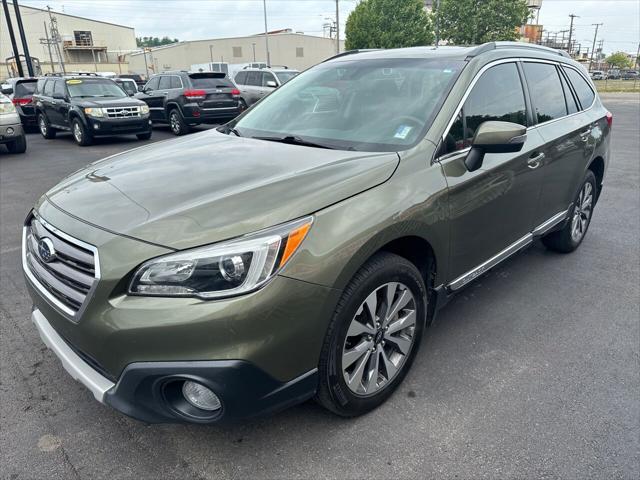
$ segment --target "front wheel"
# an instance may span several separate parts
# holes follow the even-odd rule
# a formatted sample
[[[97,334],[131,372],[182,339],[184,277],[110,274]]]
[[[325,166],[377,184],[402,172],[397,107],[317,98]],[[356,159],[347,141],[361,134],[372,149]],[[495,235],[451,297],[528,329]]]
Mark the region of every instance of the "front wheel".
[[[16,154],[20,154],[25,152],[27,148],[27,144],[25,135],[23,135],[6,144],[7,148],[10,153]]]
[[[577,249],[580,245],[586,235],[591,220],[597,192],[597,185],[595,176],[591,170],[588,170],[586,174],[581,187],[574,201],[569,219],[561,230],[553,231],[542,238],[542,242],[548,249],[563,253],[568,253]]]
[[[386,252],[382,252],[373,257],[360,269],[346,288],[330,323],[322,350],[319,365],[319,383],[316,399],[321,405],[339,415],[349,417],[363,414],[382,404],[400,384],[407,373],[417,353],[425,324],[427,296],[425,284],[420,273],[412,263],[402,257]]]
[[[72,122],[71,127],[74,138],[77,144],[81,146],[87,146],[93,144],[93,138],[83,124],[78,118],[74,118]]]

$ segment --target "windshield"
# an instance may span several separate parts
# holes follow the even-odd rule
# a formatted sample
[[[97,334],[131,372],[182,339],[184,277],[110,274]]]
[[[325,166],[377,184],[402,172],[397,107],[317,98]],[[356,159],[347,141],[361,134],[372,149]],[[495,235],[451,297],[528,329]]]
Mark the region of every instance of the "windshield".
[[[126,97],[127,95],[116,83],[110,80],[106,80],[92,79],[88,80],[82,79],[69,79],[66,82],[70,97]]]
[[[403,58],[399,59],[384,59],[337,61],[321,64],[299,75],[257,104],[230,126],[243,136],[258,137],[295,137],[332,148],[368,151],[397,151],[409,148],[421,139],[464,65],[463,61]]]
[[[284,72],[280,71],[282,72],[274,72],[281,84],[283,84],[287,82],[293,78],[298,75],[299,72]]]

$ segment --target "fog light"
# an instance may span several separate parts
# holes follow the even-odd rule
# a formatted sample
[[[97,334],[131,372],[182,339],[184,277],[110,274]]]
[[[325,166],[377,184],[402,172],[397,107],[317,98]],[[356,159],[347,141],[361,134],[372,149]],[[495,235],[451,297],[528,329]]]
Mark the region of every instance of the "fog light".
[[[100,125],[98,124],[94,124],[93,127],[95,130],[99,129],[100,127]]]
[[[6,130],[6,134],[9,135],[13,135],[14,131],[15,130],[11,127],[8,127]]]
[[[221,403],[217,395],[208,388],[198,383],[190,381],[185,381],[182,388],[183,395],[188,402],[195,407],[203,410],[214,411],[221,408]]]

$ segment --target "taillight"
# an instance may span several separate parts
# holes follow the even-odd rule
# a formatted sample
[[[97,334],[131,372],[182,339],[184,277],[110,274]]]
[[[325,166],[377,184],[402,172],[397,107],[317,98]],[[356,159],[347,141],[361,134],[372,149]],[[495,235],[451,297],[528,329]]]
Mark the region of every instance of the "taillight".
[[[612,127],[613,117],[612,113],[611,112],[607,112],[606,115],[606,120],[609,127],[610,128]]]
[[[203,90],[185,90],[183,94],[186,98],[197,100],[195,99],[202,99],[206,98],[206,92]]]
[[[234,88],[233,90],[232,88],[231,95],[235,97],[236,96],[240,96],[240,92],[241,93],[239,90]]]
[[[13,102],[14,105],[26,105],[30,103],[31,103],[32,99],[30,98],[13,98],[12,102]]]

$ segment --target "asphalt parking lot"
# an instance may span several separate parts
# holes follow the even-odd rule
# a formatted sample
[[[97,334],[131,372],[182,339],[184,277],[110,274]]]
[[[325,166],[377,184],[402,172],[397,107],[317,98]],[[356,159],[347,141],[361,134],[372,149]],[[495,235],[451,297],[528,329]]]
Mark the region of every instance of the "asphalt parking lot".
[[[92,147],[78,148],[68,134],[47,142],[37,132],[29,135],[26,155],[0,154],[0,473],[0,477],[13,479],[136,478],[510,478],[637,478],[640,474],[640,164],[640,97],[631,93],[602,96],[614,116],[613,158],[588,236],[579,250],[571,255],[552,254],[537,243],[476,281],[450,303],[427,334],[412,370],[391,400],[371,414],[352,420],[340,419],[309,402],[279,414],[241,425],[218,427],[142,424],[95,402],[90,393],[66,374],[57,358],[44,347],[29,320],[30,306],[20,267],[21,222],[36,199],[66,175],[92,161],[141,144],[133,138],[101,139]],[[173,136],[165,129],[155,129],[152,142]]]

